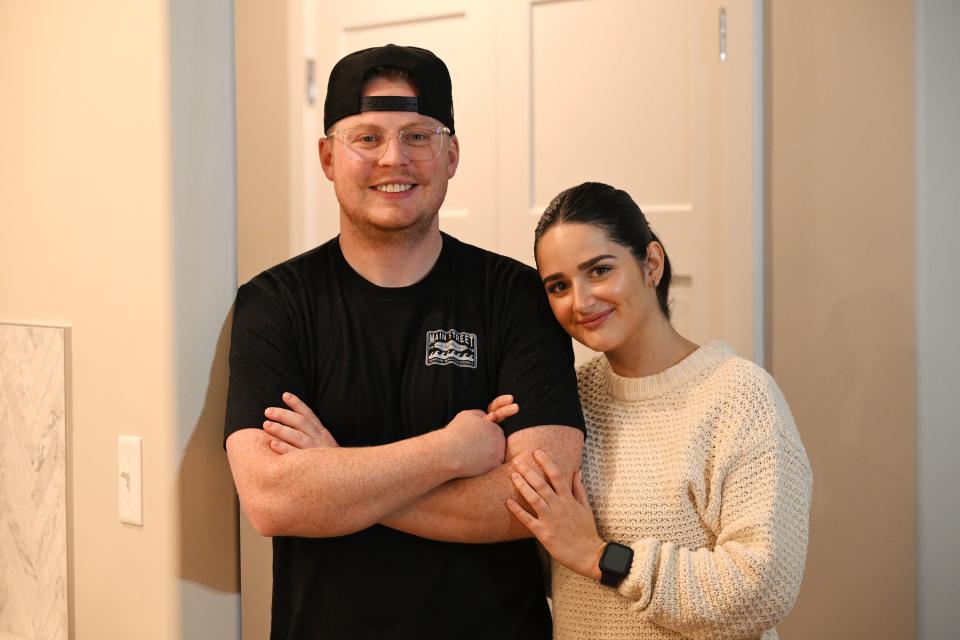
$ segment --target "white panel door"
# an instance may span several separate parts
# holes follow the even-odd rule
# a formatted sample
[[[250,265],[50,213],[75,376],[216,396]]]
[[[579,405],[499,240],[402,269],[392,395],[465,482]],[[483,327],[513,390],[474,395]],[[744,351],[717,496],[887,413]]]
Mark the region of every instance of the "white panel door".
[[[672,303],[674,325],[697,343],[717,337],[730,341],[743,356],[753,357],[756,304],[754,239],[753,6],[749,0],[726,2],[727,56],[720,61],[720,2],[702,0],[500,0],[498,18],[499,83],[498,226],[511,232],[498,235],[501,252],[532,262],[533,228],[546,205],[559,191],[585,181],[603,181],[631,193],[666,246],[674,271]],[[593,355],[578,345],[578,361]]]

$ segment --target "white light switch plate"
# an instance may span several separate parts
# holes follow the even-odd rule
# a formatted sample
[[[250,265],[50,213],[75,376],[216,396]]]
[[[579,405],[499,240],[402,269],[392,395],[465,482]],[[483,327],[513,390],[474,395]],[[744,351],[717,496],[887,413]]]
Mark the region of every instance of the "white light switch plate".
[[[118,439],[118,508],[120,521],[135,525],[143,526],[142,503],[142,438],[134,436],[126,436],[120,435]]]

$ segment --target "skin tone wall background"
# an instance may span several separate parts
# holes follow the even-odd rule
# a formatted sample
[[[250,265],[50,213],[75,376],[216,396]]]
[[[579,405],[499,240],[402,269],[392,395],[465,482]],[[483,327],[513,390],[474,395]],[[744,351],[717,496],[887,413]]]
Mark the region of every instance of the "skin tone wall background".
[[[767,2],[768,304],[769,366],[791,406],[813,466],[814,491],[809,550],[804,582],[797,606],[781,627],[783,638],[847,638],[898,639],[914,637],[916,618],[914,310],[913,3],[815,0],[802,3]]]

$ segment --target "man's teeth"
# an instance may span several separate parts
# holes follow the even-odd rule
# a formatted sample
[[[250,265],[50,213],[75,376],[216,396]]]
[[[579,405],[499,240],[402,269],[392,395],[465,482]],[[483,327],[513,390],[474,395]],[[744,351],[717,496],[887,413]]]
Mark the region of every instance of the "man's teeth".
[[[403,192],[410,189],[415,185],[409,184],[385,184],[375,186],[375,189],[382,192]]]

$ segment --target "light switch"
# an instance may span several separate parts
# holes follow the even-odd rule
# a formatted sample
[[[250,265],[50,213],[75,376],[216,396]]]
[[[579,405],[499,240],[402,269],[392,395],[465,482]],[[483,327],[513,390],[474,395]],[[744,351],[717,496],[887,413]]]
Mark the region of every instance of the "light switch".
[[[118,465],[119,469],[118,486],[118,508],[120,521],[134,525],[143,525],[142,504],[142,438],[134,436],[126,436],[120,435],[118,439]]]

